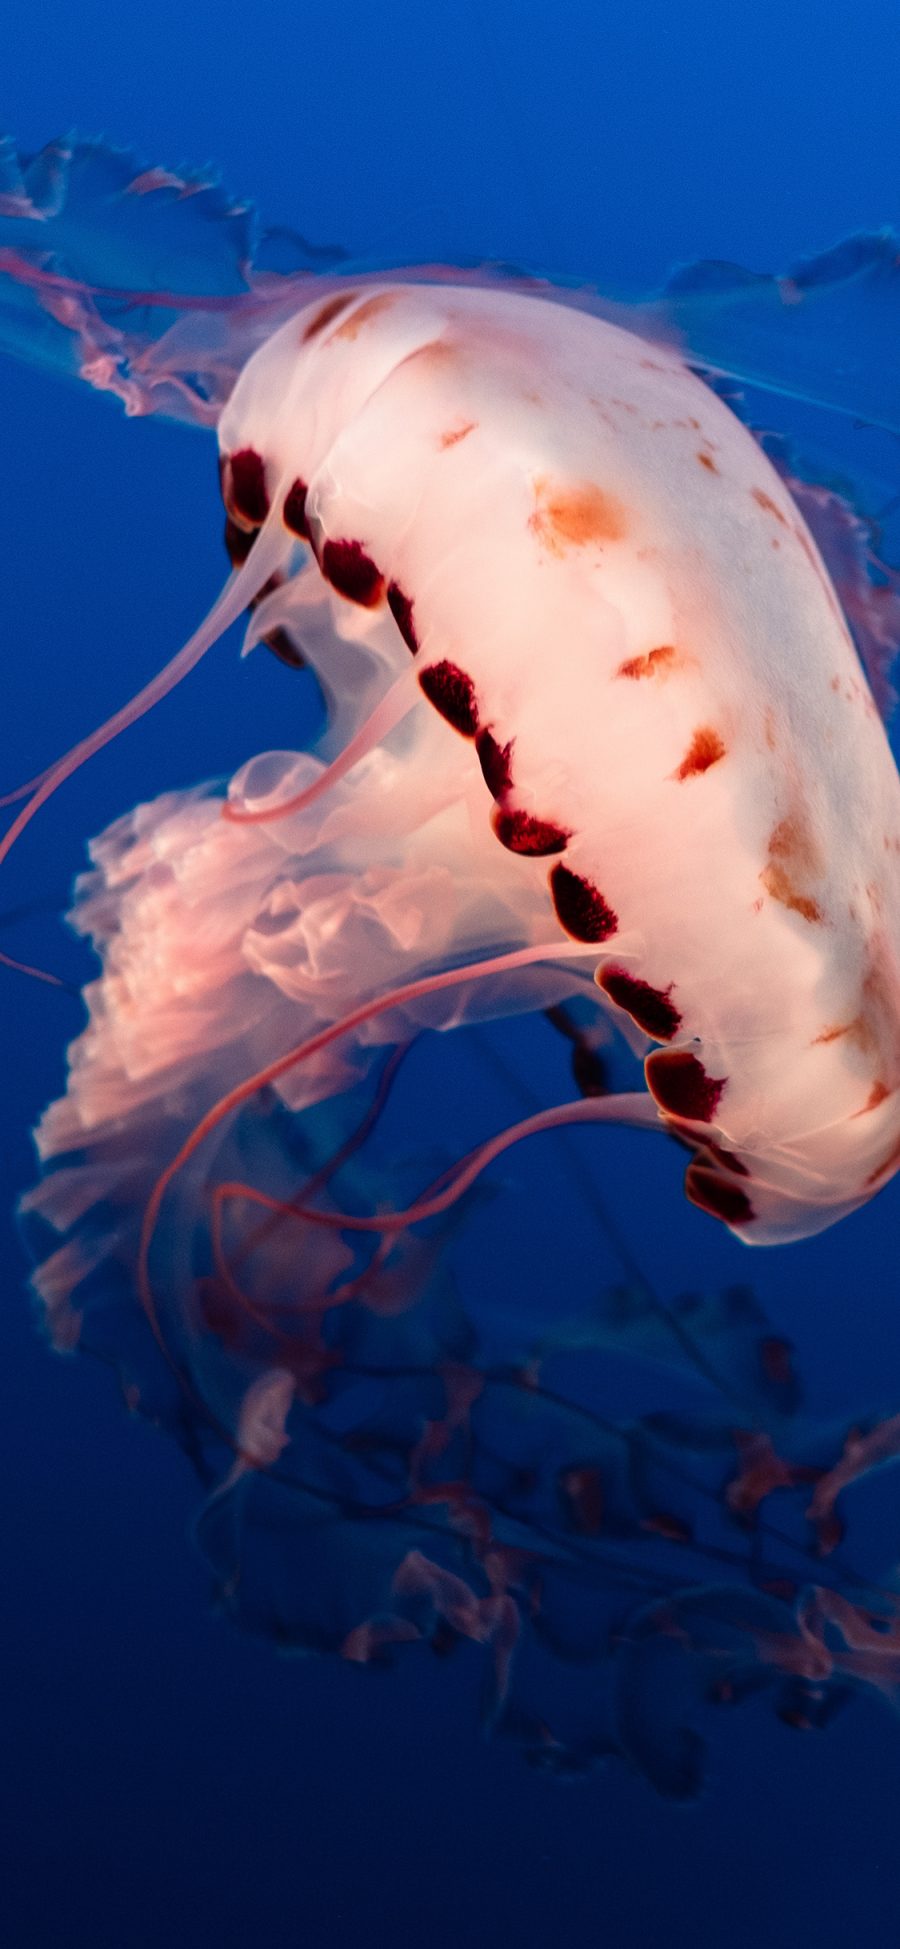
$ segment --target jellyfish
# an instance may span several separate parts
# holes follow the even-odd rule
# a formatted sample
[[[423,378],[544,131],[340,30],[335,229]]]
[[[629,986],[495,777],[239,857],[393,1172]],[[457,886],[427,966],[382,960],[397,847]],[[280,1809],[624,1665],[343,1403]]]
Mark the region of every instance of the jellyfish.
[[[875,377],[878,332],[896,304],[896,242],[860,237],[776,280],[709,265],[676,275],[660,298],[629,306],[503,268],[361,267],[284,232],[266,234],[211,181],[146,167],[99,144],[61,142],[26,160],[7,145],[0,175],[0,344],[117,396],[130,414],[159,412],[216,433],[231,576],[206,620],[155,680],[21,792],[1,859],[72,772],[180,682],[222,632],[249,610],[246,641],[315,672],[329,716],[318,750],[254,755],[227,787],[169,794],[127,813],[93,844],[72,917],[101,959],[64,1093],[36,1133],[43,1173],[22,1204],[50,1338],[111,1362],[131,1407],[167,1425],[193,1458],[209,1492],[197,1532],[228,1608],[279,1643],[371,1662],[402,1645],[476,1642],[489,1652],[488,1716],[551,1768],[623,1753],[666,1793],[694,1792],[701,1768],[692,1707],[770,1686],[796,1723],[820,1724],[856,1684],[896,1690],[894,1598],[832,1558],[843,1490],[894,1455],[893,1417],[877,1414],[863,1438],[795,1423],[789,1357],[745,1297],[667,1310],[635,1275],[535,1346],[504,1315],[487,1335],[453,1284],[454,1231],[511,1145],[577,1124],[630,1123],[687,1151],[687,1197],[749,1245],[802,1240],[847,1215],[884,1186],[900,1164],[898,1037],[900,786],[882,720],[900,617],[886,524],[895,498],[897,403]],[[464,1039],[497,1018],[545,1013],[570,1041],[579,1096],[529,1111],[458,1159],[386,1140],[392,1101],[425,1033]],[[570,1371],[626,1355],[676,1369],[689,1404],[635,1415],[581,1401]],[[643,1070],[641,1088],[611,1092],[602,1054],[614,1026]],[[765,1516],[775,1491],[800,1505],[785,1529]],[[848,427],[863,438],[863,460],[840,476]]]
[[[672,341],[676,330],[717,352],[725,311],[736,316],[737,364],[755,384],[754,351],[798,313],[890,271],[885,239],[856,242],[762,291],[721,270],[676,278],[664,303],[615,319],[610,306],[514,280],[422,270],[385,277],[255,266],[245,217],[216,191],[90,147],[53,147],[20,172],[8,151],[5,336],[62,359],[135,411],[168,409],[217,427],[233,578],[204,624],[156,683],[42,778],[3,842],[7,849],[50,792],[100,744],[163,693],[250,603],[256,635],[286,655],[299,639],[333,705],[334,755],[322,775],[269,760],[232,784],[225,816],[289,834],[315,807],[315,837],[324,845],[347,777],[359,806],[394,798],[411,834],[462,805],[472,834],[455,840],[460,886],[471,868],[492,881],[481,928],[447,937],[443,902],[432,941],[425,916],[405,983],[425,980],[439,1014],[449,989],[485,983],[485,1008],[531,1006],[542,977],[555,995],[565,971],[644,1038],[646,1091],[572,1106],[571,1118],[637,1121],[677,1136],[689,1150],[687,1197],[752,1243],[807,1237],[867,1201],[900,1162],[895,856],[900,840],[900,783],[859,650],[883,683],[897,615],[891,574],[873,575],[865,526],[829,487],[795,497],[771,457]],[[796,393],[821,376],[823,406],[849,411],[846,375],[802,374],[790,335],[775,383]],[[330,1024],[335,1043],[377,1002],[347,936],[346,1014]],[[120,261],[126,235],[139,261],[126,288],[105,285],[102,261]],[[356,682],[333,638],[367,642],[368,681]],[[800,504],[816,505],[844,607]],[[324,588],[332,597],[332,627],[301,636]],[[190,296],[177,293],[184,252],[201,256]],[[399,783],[387,790],[377,771],[402,749]],[[478,817],[492,842],[475,865]],[[389,984],[376,997],[381,1014],[395,1013]],[[323,1055],[297,1044],[291,1068]]]

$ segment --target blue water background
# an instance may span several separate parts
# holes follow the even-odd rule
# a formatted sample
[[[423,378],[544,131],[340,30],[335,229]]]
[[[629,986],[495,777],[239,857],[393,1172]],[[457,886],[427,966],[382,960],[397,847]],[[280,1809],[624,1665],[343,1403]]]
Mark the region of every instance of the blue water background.
[[[323,1662],[283,1662],[209,1614],[206,1575],[185,1540],[196,1486],[174,1447],[125,1415],[109,1377],[50,1357],[33,1329],[10,1210],[34,1172],[27,1130],[62,1080],[64,1044],[80,1021],[76,1002],[10,976],[2,981],[3,1088],[0,1502],[2,1506],[0,1912],[9,1949],[235,1948],[247,1944],[493,1946],[743,1949],[898,1939],[900,1727],[868,1703],[807,1739],[753,1710],[723,1729],[706,1798],[690,1811],[665,1806],[622,1768],[561,1790],[477,1735],[470,1666],[413,1660],[387,1677]],[[775,270],[855,228],[900,221],[897,145],[898,11],[888,0],[863,0],[853,11],[814,4],[530,4],[285,6],[52,4],[5,22],[1,120],[27,148],[71,127],[135,145],[150,163],[212,162],[268,216],[367,255],[491,253],[617,286],[651,289],[674,261],[711,255]],[[212,444],[185,429],[130,422],[97,397],[12,366],[0,368],[4,464],[2,781],[24,777],[132,692],[188,633],[223,578]],[[603,1137],[606,1188],[664,1292],[753,1277],[825,1403],[859,1396],[900,1404],[899,1189],[824,1239],[759,1259],[683,1206],[678,1159],[635,1138]],[[3,940],[83,979],[88,962],[56,927],[88,835],[142,796],[231,770],[253,751],[284,742],[293,696],[286,672],[261,654],[239,667],[233,635],[171,701],[65,789],[4,870],[0,908],[37,898],[49,909]],[[532,1229],[505,1242],[507,1280],[523,1296],[554,1248],[553,1212],[539,1209],[537,1166],[522,1164]],[[594,1276],[587,1230],[555,1263],[567,1302]]]

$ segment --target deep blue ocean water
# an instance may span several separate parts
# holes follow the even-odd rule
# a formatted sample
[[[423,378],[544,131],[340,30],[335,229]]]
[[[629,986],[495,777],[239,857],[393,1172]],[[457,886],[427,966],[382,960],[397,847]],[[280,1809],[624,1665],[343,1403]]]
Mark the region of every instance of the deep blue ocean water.
[[[479,1736],[470,1661],[411,1661],[377,1674],[326,1660],[285,1661],[211,1614],[206,1573],[187,1537],[198,1494],[190,1469],[171,1443],[127,1415],[107,1374],[50,1356],[33,1325],[12,1208],[34,1173],[28,1130],[63,1078],[64,1047],[81,1019],[76,1001],[8,975],[3,983],[3,1274],[0,1451],[3,1778],[0,1841],[3,1934],[12,1949],[316,1945],[540,1944],[798,1949],[897,1936],[900,1727],[885,1708],[859,1700],[823,1734],[804,1737],[752,1706],[722,1727],[702,1799],[673,1807],[620,1765],[564,1787],[525,1767],[514,1749]],[[71,127],[133,145],[152,163],[211,162],[267,215],[372,258],[493,254],[610,286],[651,290],[673,262],[715,256],[774,270],[857,229],[900,222],[896,129],[898,17],[886,0],[864,0],[852,13],[812,6],[678,4],[440,7],[346,5],[335,11],[158,6],[146,14],[89,1],[21,13],[7,27],[0,119],[27,149]],[[220,518],[211,446],[185,429],[127,420],[87,391],[0,364],[5,481],[2,778],[24,777],[120,701],[187,635],[222,581]],[[871,1394],[883,1408],[900,1404],[896,1260],[899,1189],[821,1240],[758,1257],[684,1207],[677,1161],[604,1134],[604,1189],[664,1293],[751,1279],[782,1331],[796,1341],[809,1386],[830,1411]],[[87,837],[143,796],[232,770],[252,751],[283,743],[289,688],[274,659],[237,660],[234,634],[171,701],[74,781],[44,814],[4,871],[0,910],[35,900],[44,908],[9,935],[10,947],[84,979],[88,959],[57,927]],[[505,1277],[524,1305],[551,1223],[531,1198],[532,1228],[506,1248]],[[559,1276],[570,1302],[591,1250],[588,1230],[569,1241]],[[900,1537],[888,1493],[879,1520]]]

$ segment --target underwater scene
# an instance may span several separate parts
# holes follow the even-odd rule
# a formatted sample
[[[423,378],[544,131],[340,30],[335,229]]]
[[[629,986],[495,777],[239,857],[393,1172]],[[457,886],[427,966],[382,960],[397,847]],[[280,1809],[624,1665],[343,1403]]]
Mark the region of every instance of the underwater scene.
[[[89,1],[13,22],[0,115],[0,397],[7,466],[0,854],[3,1224],[4,1938],[12,1948],[465,1943],[721,1949],[894,1940],[900,1880],[900,1334],[895,1241],[900,1213],[900,193],[896,182],[896,10],[638,5],[350,7],[309,17],[269,0],[252,16],[162,6],[150,20]]]

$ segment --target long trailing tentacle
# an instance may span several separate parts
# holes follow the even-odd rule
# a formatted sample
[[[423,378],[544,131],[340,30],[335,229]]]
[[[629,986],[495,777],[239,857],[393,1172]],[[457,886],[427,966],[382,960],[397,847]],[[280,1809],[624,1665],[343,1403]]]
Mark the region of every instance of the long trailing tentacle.
[[[0,950],[0,965],[15,973],[19,973],[48,985],[69,992],[74,992],[64,978],[52,972],[20,959]]]
[[[37,813],[62,784],[125,729],[136,722],[166,696],[191,672],[222,634],[242,614],[253,594],[257,592],[283,557],[286,544],[278,515],[273,513],[261,535],[251,558],[229,581],[202,624],[170,662],[126,704],[72,748],[43,774],[39,783],[0,841],[0,865],[7,857],[18,838]]]
[[[49,765],[19,785],[0,795],[0,808],[17,803],[33,794],[41,785],[49,775],[53,767]]]
[[[151,1328],[161,1347],[165,1345],[154,1299],[150,1269],[150,1254],[162,1204],[171,1185],[204,1141],[231,1115],[266,1086],[272,1085],[301,1064],[369,1022],[423,998],[469,982],[485,980],[539,963],[592,955],[596,950],[574,941],[554,940],[496,955],[408,982],[369,1000],[284,1053],[227,1092],[205,1113],[157,1178],[146,1205],[141,1230],[137,1271],[138,1292]]]
[[[442,1188],[431,1187],[405,1209],[368,1215],[322,1210],[305,1202],[283,1202],[242,1182],[232,1181],[215,1186],[216,1199],[242,1198],[267,1211],[331,1229],[393,1235],[446,1212],[463,1196],[497,1157],[524,1140],[568,1125],[610,1123],[644,1129],[659,1129],[659,1116],[654,1102],[645,1090],[597,1098],[581,1098],[554,1106],[511,1125],[479,1145],[438,1181]]]
[[[15,972],[19,972],[61,990],[77,999],[81,997],[80,987],[64,978],[26,962],[0,949],[0,964]],[[58,903],[50,898],[29,901],[0,914],[0,928],[5,929],[36,914],[45,913],[56,915],[58,911]]]
[[[271,1322],[255,1307],[239,1283],[237,1274],[244,1263],[286,1216],[293,1216],[313,1196],[327,1185],[363,1146],[380,1117],[390,1097],[397,1075],[413,1045],[407,1041],[392,1051],[382,1072],[374,1098],[357,1124],[334,1152],[309,1176],[292,1196],[281,1203],[275,1199],[264,1204],[265,1216],[252,1232],[242,1239],[239,1249],[229,1257],[225,1248],[223,1229],[228,1186],[216,1186],[211,1194],[210,1223],[213,1261],[227,1291],[238,1307],[269,1333],[274,1332]],[[301,1301],[301,1311],[319,1312],[345,1300],[367,1274],[368,1270],[347,1283],[340,1301],[334,1293],[315,1291],[309,1300]]]

